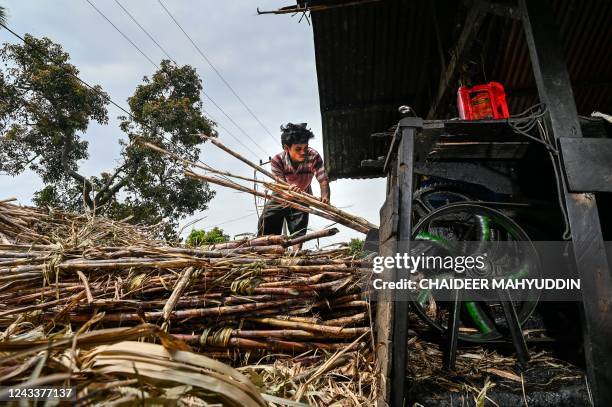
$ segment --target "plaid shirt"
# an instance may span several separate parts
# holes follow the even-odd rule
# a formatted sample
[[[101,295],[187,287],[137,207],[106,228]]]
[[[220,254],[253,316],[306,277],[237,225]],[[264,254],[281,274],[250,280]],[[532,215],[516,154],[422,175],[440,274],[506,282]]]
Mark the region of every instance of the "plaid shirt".
[[[304,162],[300,163],[298,167],[294,168],[290,159],[289,154],[285,151],[275,155],[271,161],[271,168],[274,175],[286,181],[287,183],[298,186],[303,191],[311,193],[310,185],[315,175],[319,183],[328,182],[328,178],[324,168],[323,161],[318,152],[312,148],[308,148],[308,153]]]

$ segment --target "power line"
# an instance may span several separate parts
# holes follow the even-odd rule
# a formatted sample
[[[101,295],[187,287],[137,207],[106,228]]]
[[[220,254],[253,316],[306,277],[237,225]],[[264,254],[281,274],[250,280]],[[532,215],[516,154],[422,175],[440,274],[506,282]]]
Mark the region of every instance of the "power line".
[[[161,0],[158,0],[158,2],[172,20],[188,39],[194,47],[207,63],[225,84],[244,107],[250,114],[277,144],[278,141],[249,107],[243,100],[229,83],[200,48],[184,29],[172,14],[165,6]]]
[[[144,32],[161,51],[171,60],[176,64],[176,62],[169,54],[155,39],[136,19],[118,0],[114,0],[117,5],[125,12],[140,29]]]
[[[203,90],[202,93],[212,102],[215,107],[221,111],[224,116],[250,140],[262,151],[264,156],[268,153],[240,126],[236,122],[214,99]],[[123,5],[116,0],[115,1],[120,7],[132,20],[153,42],[175,65],[178,65],[174,58],[173,58],[137,20]],[[160,67],[155,63],[142,51],[138,48],[134,42],[130,40],[128,36],[123,33],[118,27],[88,0],[85,0],[101,15],[127,40],[147,58],[151,62],[158,68]],[[248,147],[233,135],[231,136],[235,139],[256,157],[258,157],[258,154]]]
[[[252,209],[250,214],[244,215],[243,216],[231,219],[215,224],[216,225],[202,227],[202,229],[211,229],[218,226],[230,223],[247,218],[252,216],[254,211]]]
[[[202,108],[202,111],[212,120],[220,127],[229,135],[233,138],[239,143],[246,149],[253,154],[254,157],[258,157],[258,155],[238,138],[232,133],[224,126],[215,119],[209,112]]]
[[[212,102],[214,106],[222,112],[234,126],[240,130],[242,134],[243,134],[264,153],[264,157],[269,153],[259,145],[251,136],[246,133],[244,129],[235,122],[232,117],[227,114],[217,103],[216,101],[209,96],[206,92],[202,91],[205,96]],[[258,155],[254,153],[256,157]]]
[[[159,65],[156,63],[142,50],[101,11],[89,0],[85,0],[111,25],[135,48],[159,70]],[[246,133],[243,128],[238,125],[231,116],[226,113],[224,109],[203,90],[202,92],[228,119],[264,153],[264,157],[267,154],[265,150]],[[149,33],[136,19],[133,15],[128,12],[120,3],[115,0],[115,1],[128,15],[144,33],[148,35],[164,54],[177,65],[176,61],[168,53]],[[235,139],[256,157],[259,155],[245,145],[233,135],[231,136]]]
[[[110,24],[135,48],[152,64],[156,67],[158,67],[158,65],[146,54],[126,35],[109,19],[89,0],[84,0],[88,3]]]
[[[135,116],[129,111],[117,103],[106,93],[82,79],[64,66],[52,58],[45,52],[40,51],[37,46],[31,44],[23,37],[17,33],[0,21],[0,26],[6,29],[10,33],[32,49],[44,58],[63,70],[69,75],[102,97],[114,106],[122,111],[134,120],[136,120]],[[246,218],[253,215],[252,210],[251,213],[243,216],[225,221],[213,226],[214,227]],[[144,122],[142,125],[153,131],[155,130]],[[199,159],[196,161],[209,167],[211,166]],[[165,135],[161,134],[161,136],[165,141],[170,142]],[[229,178],[223,175],[218,175],[222,178],[229,180]]]
[[[67,73],[74,78],[87,87],[92,90],[105,99],[110,103],[125,113],[135,120],[136,118],[127,110],[115,102],[104,92],[91,85],[70,71],[66,69],[57,62],[52,59],[48,54],[41,52],[36,47],[29,43],[21,36],[0,21],[0,25],[24,43],[36,51],[36,52],[52,62],[55,65],[65,69],[66,73]]]

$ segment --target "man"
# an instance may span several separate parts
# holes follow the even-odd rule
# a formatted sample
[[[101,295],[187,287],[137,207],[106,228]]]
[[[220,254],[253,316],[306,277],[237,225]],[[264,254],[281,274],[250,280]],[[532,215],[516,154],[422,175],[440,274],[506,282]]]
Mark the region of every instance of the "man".
[[[290,184],[290,190],[297,190],[312,194],[311,183],[314,176],[320,184],[322,202],[329,203],[330,199],[329,181],[324,169],[323,161],[318,152],[308,146],[309,141],[315,135],[306,127],[306,123],[298,124],[289,123],[281,128],[281,140],[283,151],[275,155],[271,161],[272,174]],[[292,236],[300,236],[305,234],[308,226],[308,213],[297,210],[274,201],[270,199],[265,205],[261,216],[258,222],[258,235],[282,234],[283,220],[287,221],[289,232]]]

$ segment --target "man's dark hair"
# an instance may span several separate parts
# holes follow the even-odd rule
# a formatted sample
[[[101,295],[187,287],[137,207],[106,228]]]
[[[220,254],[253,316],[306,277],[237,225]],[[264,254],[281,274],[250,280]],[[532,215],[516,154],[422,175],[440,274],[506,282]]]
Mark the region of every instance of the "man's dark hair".
[[[281,142],[283,146],[286,145],[290,147],[294,144],[307,144],[310,139],[314,138],[314,134],[307,127],[307,123],[302,123],[296,124],[292,123],[288,123],[280,127],[282,132],[281,137]]]

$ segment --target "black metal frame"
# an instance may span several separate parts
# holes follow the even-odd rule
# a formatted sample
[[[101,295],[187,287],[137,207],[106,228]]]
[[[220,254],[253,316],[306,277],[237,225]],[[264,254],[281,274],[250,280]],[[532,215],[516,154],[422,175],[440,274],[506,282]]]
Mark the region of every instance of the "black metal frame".
[[[513,133],[508,122],[504,120],[464,121],[424,121],[419,118],[404,118],[399,123],[386,158],[384,168],[388,175],[387,194],[387,201],[381,210],[381,224],[379,236],[382,255],[393,255],[397,253],[409,253],[413,225],[411,223],[412,205],[415,173],[436,146],[441,142],[452,140],[466,141],[470,145],[484,146],[487,148],[477,148],[477,160],[492,160],[491,151],[499,152],[503,155],[521,148],[525,139]],[[393,303],[392,307],[391,335],[388,339],[391,343],[389,375],[391,390],[388,394],[391,406],[404,406],[406,401],[405,386],[407,351],[408,314],[409,304],[406,298],[398,298],[399,292],[395,292],[396,297],[385,299]],[[519,362],[526,362],[529,358],[526,344],[521,331],[516,312],[506,293],[502,291],[500,298]],[[456,303],[450,318],[443,361],[445,369],[454,369],[457,348],[460,308]],[[391,280],[400,279],[394,270],[387,278]],[[521,205],[514,203],[490,203],[494,205],[510,206]],[[448,162],[449,165],[461,166],[460,162]],[[461,301],[461,293],[457,291],[457,302]],[[453,155],[452,149],[448,154]]]

